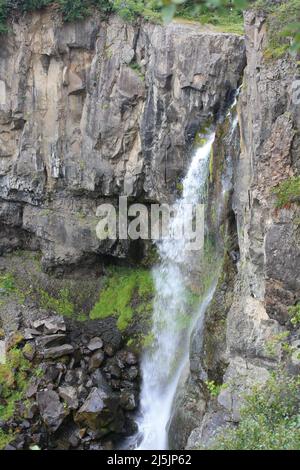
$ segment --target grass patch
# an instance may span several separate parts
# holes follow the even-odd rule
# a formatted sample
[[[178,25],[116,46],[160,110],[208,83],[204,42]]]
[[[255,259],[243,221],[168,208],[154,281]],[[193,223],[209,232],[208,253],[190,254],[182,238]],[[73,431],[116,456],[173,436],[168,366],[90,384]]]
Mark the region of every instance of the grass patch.
[[[143,315],[145,314],[149,315],[152,310],[152,301],[154,289],[151,273],[147,270],[141,269],[119,268],[113,268],[107,278],[103,289],[100,293],[99,301],[95,304],[90,313],[90,319],[103,319],[112,316],[117,317],[117,326],[122,331],[126,330],[131,324],[135,314]]]
[[[15,282],[14,276],[10,273],[6,273],[8,274],[2,275],[0,277],[0,295],[2,296],[6,296],[16,291]]]
[[[235,429],[226,429],[217,439],[212,448],[220,450],[300,450],[300,426],[299,415],[300,393],[300,376],[289,377],[282,372],[272,374],[272,375],[265,385],[258,386],[254,387],[251,393],[245,397],[245,404],[241,410],[241,420],[239,426]]]
[[[204,5],[196,4],[192,1],[187,1],[183,6],[179,6],[176,14],[177,18],[181,18],[195,22],[199,22],[204,25],[204,24],[213,25],[215,30],[226,33],[233,33],[241,35],[244,33],[244,26],[242,10],[236,8],[224,7],[225,8],[217,7],[219,8],[209,7]]]
[[[7,352],[5,364],[0,364],[0,420],[6,421],[12,417],[14,413],[16,403],[21,400],[28,385],[28,379],[32,366],[30,362],[25,358],[21,349],[14,348]]]
[[[2,450],[14,439],[14,435],[12,432],[8,433],[6,433],[2,430],[0,428],[0,450]]]
[[[275,194],[277,199],[276,204],[277,208],[289,207],[293,203],[300,203],[300,176],[296,177],[293,177],[283,181],[278,186],[273,189],[273,193]]]
[[[75,307],[70,298],[70,293],[68,289],[64,288],[59,291],[57,297],[54,297],[47,292],[40,289],[40,303],[42,307],[47,310],[52,310],[57,313],[64,316],[68,317],[72,317],[75,312]]]

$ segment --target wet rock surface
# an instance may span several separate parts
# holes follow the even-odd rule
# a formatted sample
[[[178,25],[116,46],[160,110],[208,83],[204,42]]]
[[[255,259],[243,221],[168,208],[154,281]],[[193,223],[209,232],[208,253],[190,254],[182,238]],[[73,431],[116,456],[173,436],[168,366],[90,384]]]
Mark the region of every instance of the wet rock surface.
[[[300,267],[299,204],[295,201],[278,208],[274,189],[279,184],[299,174],[299,102],[293,98],[293,90],[299,77],[299,70],[295,61],[287,54],[281,58],[268,61],[264,54],[268,36],[265,12],[249,11],[245,14],[245,35],[247,63],[244,73],[243,85],[237,103],[238,125],[235,132],[226,131],[229,138],[227,149],[223,138],[217,154],[224,156],[225,165],[220,174],[216,170],[218,164],[214,162],[213,184],[208,203],[218,207],[222,193],[222,182],[228,173],[227,164],[231,157],[231,181],[227,209],[221,216],[221,223],[229,224],[234,222],[232,229],[227,233],[227,241],[222,259],[221,273],[212,302],[206,313],[204,328],[195,330],[190,350],[190,374],[177,397],[170,426],[170,443],[176,448],[197,449],[212,445],[214,439],[223,428],[238,425],[244,395],[251,392],[254,385],[265,383],[272,372],[277,371],[279,366],[293,375],[299,373],[296,357],[299,338],[299,327],[291,325],[289,308],[300,300],[299,279]],[[214,232],[216,217],[209,217],[208,225]],[[209,381],[216,387],[215,394],[210,393],[208,385]],[[292,351],[290,357],[285,354],[284,346]],[[185,419],[191,413],[195,421]],[[205,405],[199,408],[201,401]]]

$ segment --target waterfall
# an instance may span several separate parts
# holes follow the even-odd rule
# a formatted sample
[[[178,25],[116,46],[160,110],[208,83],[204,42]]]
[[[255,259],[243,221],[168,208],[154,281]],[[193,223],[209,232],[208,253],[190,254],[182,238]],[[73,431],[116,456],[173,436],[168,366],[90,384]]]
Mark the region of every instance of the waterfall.
[[[141,415],[138,421],[139,429],[139,438],[138,449],[164,450],[168,448],[167,426],[171,412],[172,404],[183,368],[188,361],[189,342],[192,331],[199,316],[203,316],[213,293],[208,293],[198,309],[188,315],[189,309],[189,298],[187,286],[193,267],[200,254],[186,250],[186,241],[183,237],[178,239],[171,236],[157,243],[161,262],[153,271],[155,287],[155,292],[152,333],[153,337],[153,347],[146,351],[142,359],[142,369],[143,379],[141,395]],[[215,135],[211,133],[204,144],[194,152],[187,174],[182,183],[182,197],[174,203],[175,216],[171,221],[169,227],[170,235],[175,233],[177,228],[187,216],[185,208],[187,204],[197,204],[204,201],[209,167],[209,158]]]

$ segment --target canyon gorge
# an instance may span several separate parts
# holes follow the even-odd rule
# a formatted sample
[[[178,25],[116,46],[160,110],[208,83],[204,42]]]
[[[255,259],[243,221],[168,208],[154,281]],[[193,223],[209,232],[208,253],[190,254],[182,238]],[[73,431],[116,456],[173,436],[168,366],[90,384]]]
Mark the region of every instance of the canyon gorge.
[[[10,32],[0,35],[0,443],[6,449],[191,449],[211,448],[218,434],[239,425],[244,395],[254,386],[265,383],[279,366],[293,376],[300,374],[299,325],[291,320],[291,308],[298,309],[300,297],[300,63],[289,53],[270,59],[264,55],[268,42],[265,11],[256,8],[244,12],[244,35],[220,32],[207,26],[178,19],[164,25],[140,20],[131,24],[113,13],[104,19],[98,12],[78,22],[64,23],[55,6],[18,16],[10,25]],[[182,244],[154,244],[149,240],[99,240],[96,234],[98,205],[110,203],[118,210],[119,196],[126,196],[131,203],[179,205],[186,200],[205,202],[204,247],[198,255],[187,255]]]

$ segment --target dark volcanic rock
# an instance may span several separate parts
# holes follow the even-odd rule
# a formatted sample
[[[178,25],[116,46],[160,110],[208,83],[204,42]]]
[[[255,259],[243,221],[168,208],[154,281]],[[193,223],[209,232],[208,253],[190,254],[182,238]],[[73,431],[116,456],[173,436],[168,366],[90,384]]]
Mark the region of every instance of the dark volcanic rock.
[[[75,421],[79,424],[87,427],[93,431],[97,431],[101,437],[112,431],[117,431],[122,429],[124,418],[119,406],[119,399],[112,394],[109,394],[101,388],[91,390],[91,392],[86,400],[75,416]]]
[[[43,355],[45,359],[47,359],[52,358],[52,359],[61,357],[63,356],[72,354],[74,351],[74,349],[72,345],[65,344],[65,345],[54,347],[44,350]]]
[[[103,346],[103,342],[101,338],[97,337],[93,338],[92,338],[88,344],[87,347],[90,351],[95,351],[102,348]]]
[[[100,350],[99,350],[91,356],[89,363],[89,370],[91,370],[99,368],[102,364],[104,360],[104,352]]]
[[[37,393],[37,401],[39,409],[41,415],[43,420],[50,432],[55,432],[59,428],[63,421],[65,417],[65,411],[63,405],[60,401],[59,396],[55,391],[48,390],[46,391],[42,391]]]

